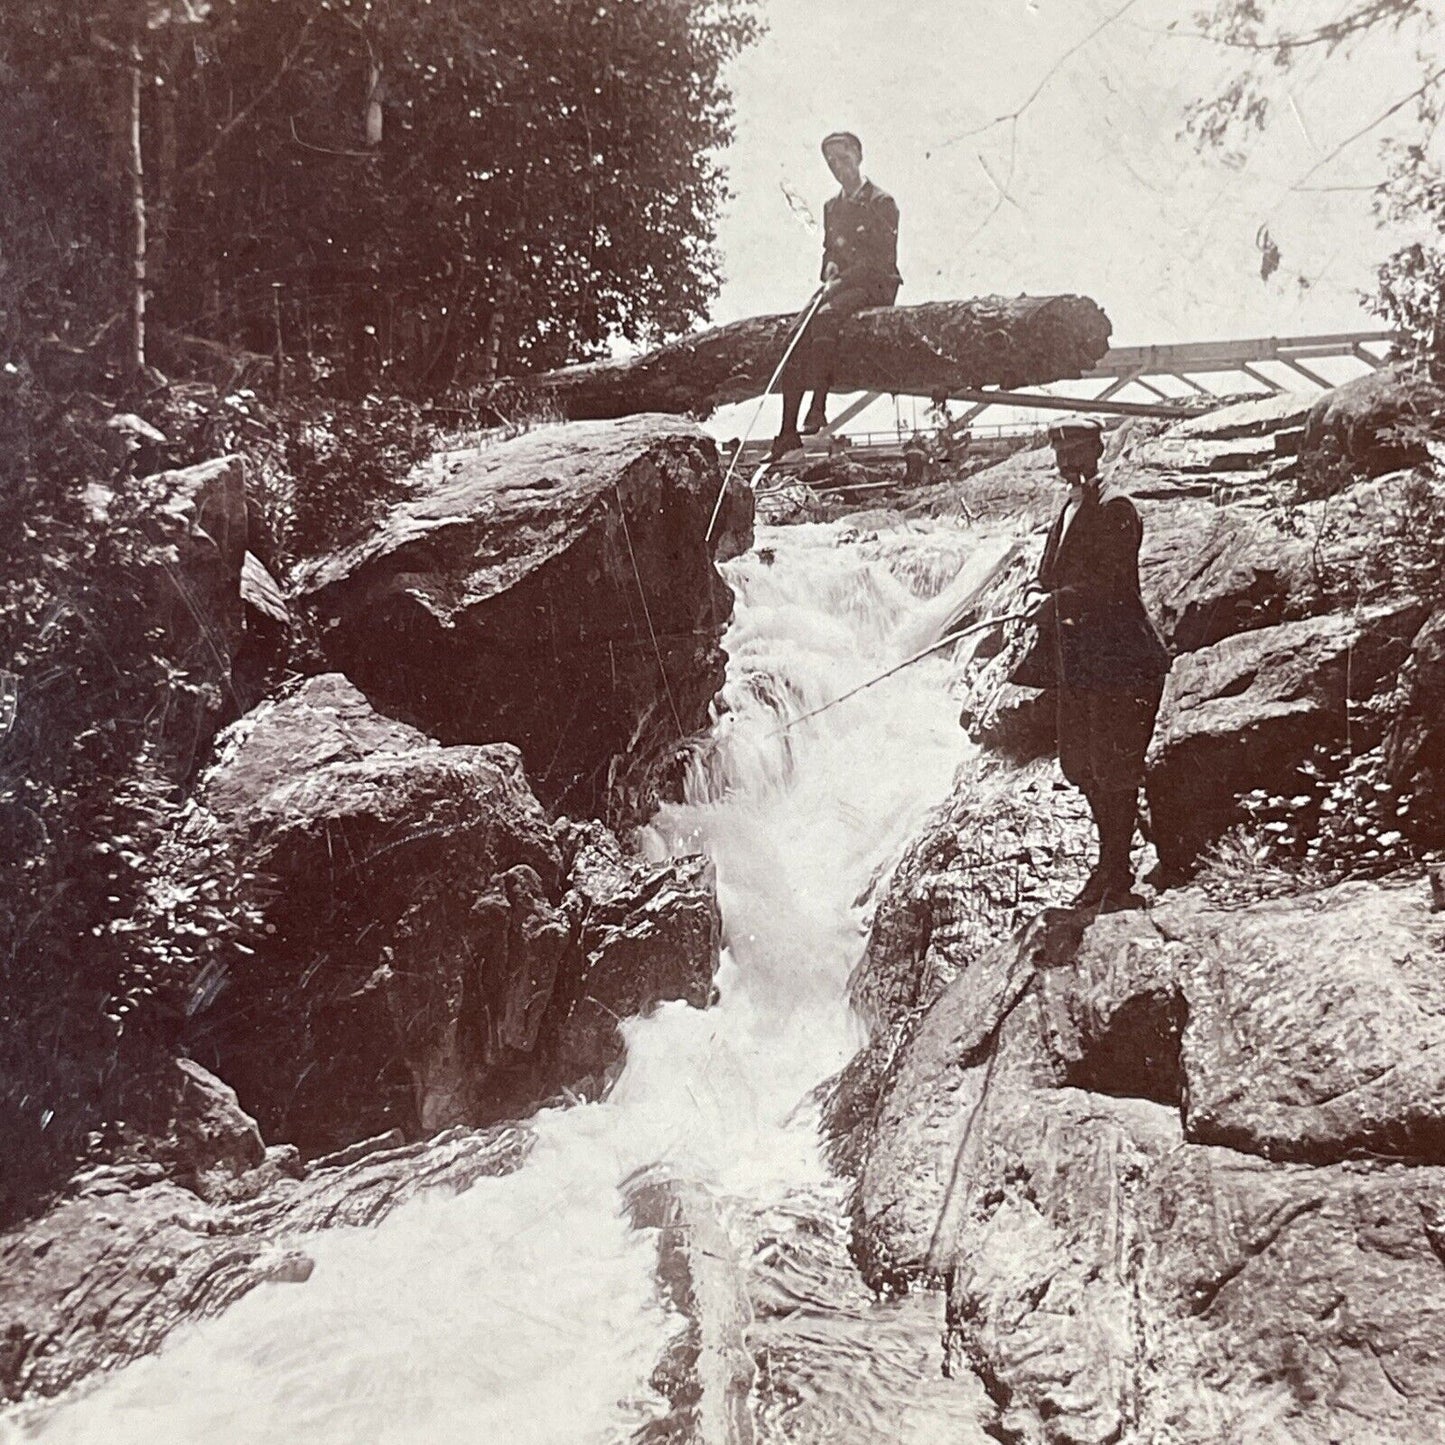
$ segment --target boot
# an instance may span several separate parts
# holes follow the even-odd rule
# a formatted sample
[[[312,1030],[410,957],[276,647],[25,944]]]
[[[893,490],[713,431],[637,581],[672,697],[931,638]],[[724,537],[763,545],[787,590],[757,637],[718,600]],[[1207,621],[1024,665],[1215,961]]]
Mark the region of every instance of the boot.
[[[774,440],[771,447],[769,460],[773,463],[780,462],[791,453],[803,450],[803,440],[796,430],[780,433]]]

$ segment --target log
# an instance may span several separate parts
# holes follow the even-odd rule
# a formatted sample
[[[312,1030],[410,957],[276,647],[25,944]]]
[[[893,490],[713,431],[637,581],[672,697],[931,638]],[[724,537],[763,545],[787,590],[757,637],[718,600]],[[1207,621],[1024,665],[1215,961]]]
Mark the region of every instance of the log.
[[[862,311],[842,324],[832,389],[838,393],[862,391],[928,396],[984,386],[1019,387],[1078,377],[1097,363],[1107,350],[1111,327],[1106,314],[1089,298],[1068,295],[1049,297],[987,297]],[[706,415],[718,406],[761,396],[785,348],[794,315],[774,315],[747,319],[688,336],[636,357],[593,362],[499,382],[486,398],[508,417],[524,411],[547,411],[567,420],[608,419],[641,412]]]

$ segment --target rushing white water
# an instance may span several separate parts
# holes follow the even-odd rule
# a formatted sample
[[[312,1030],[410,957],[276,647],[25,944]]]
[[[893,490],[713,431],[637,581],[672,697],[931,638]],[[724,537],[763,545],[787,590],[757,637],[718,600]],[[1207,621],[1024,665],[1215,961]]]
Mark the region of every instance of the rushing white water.
[[[627,1026],[628,1065],[607,1102],[543,1113],[535,1153],[517,1174],[481,1181],[460,1197],[414,1201],[375,1227],[306,1237],[317,1268],[307,1284],[262,1286],[218,1319],[179,1331],[160,1355],[138,1362],[26,1425],[24,1437],[53,1442],[189,1445],[394,1445],[464,1441],[575,1445],[624,1440],[659,1406],[646,1382],[676,1323],[657,1299],[654,1240],[629,1226],[618,1186],[638,1169],[659,1163],[762,1216],[807,1197],[836,1212],[839,1194],[821,1162],[809,1091],[845,1063],[861,1039],[844,1001],[846,979],[861,950],[861,897],[945,793],[965,745],[946,686],[947,662],[932,656],[815,719],[783,732],[782,721],[830,700],[918,649],[1001,546],[942,526],[867,538],[833,525],[761,531],[756,550],[727,568],[739,602],[727,644],[733,663],[713,747],[696,759],[687,803],[664,810],[649,838],[655,851],[705,849],[716,861],[726,934],[719,1005],[705,1012],[674,1004]],[[782,1430],[780,1439],[844,1439],[825,1422]],[[838,1366],[843,1394],[860,1351],[856,1340]]]

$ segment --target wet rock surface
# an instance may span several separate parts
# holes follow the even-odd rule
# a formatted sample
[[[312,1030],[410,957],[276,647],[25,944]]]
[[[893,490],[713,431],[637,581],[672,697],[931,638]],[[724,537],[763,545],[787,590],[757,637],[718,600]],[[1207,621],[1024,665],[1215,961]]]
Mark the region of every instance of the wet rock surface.
[[[648,1171],[630,1182],[625,1191],[628,1211],[635,1228],[657,1231],[659,1293],[685,1322],[656,1367],[652,1387],[669,1402],[668,1412],[631,1436],[631,1445],[683,1445],[698,1440],[722,1445],[753,1445],[756,1437],[749,1400],[758,1372],[747,1338],[753,1315],[743,1284],[742,1268],[716,1202],[700,1185]]]
[[[714,444],[698,427],[672,418],[642,417],[550,427],[454,457],[361,543],[308,566],[296,579],[300,600],[318,620],[327,658],[380,709],[449,744],[513,743],[520,748],[539,796],[551,808],[630,824],[648,815],[682,739],[704,728],[726,664],[719,641],[731,613],[732,595],[713,566],[716,555],[734,555],[751,540],[751,514],[745,499],[733,496],[710,543],[704,541],[723,480]]]
[[[855,1255],[876,1285],[933,1277],[946,1284],[948,1343],[955,1367],[975,1371],[995,1400],[1001,1437],[1030,1441],[1153,1439],[1318,1441],[1427,1439],[1444,1399],[1445,1287],[1438,1261],[1445,1139],[1439,1134],[1435,982],[1445,937],[1423,881],[1395,887],[1366,883],[1226,911],[1190,889],[1170,895],[1151,912],[1096,916],[1056,908],[964,969],[898,1050],[855,1190]]]
[[[598,823],[562,824],[557,830],[566,860],[569,910],[575,921],[572,949],[579,962],[569,972],[566,996],[555,999],[542,1042],[552,1073],[592,1097],[602,1093],[626,1057],[618,1022],[649,1011],[659,1000],[679,1000],[701,1009],[715,1000],[714,976],[721,944],[721,919],[712,864],[699,855],[651,867],[625,855],[614,836]]]

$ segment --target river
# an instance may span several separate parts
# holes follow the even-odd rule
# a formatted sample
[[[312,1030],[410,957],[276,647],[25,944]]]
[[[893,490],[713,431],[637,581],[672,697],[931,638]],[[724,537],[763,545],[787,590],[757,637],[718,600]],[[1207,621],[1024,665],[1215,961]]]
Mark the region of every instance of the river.
[[[941,1378],[941,1307],[936,1295],[873,1302],[847,1263],[843,1189],[821,1160],[812,1090],[846,1063],[863,1038],[846,1004],[846,980],[861,951],[870,895],[949,784],[966,750],[942,657],[933,656],[786,732],[783,723],[881,672],[928,642],[956,600],[999,554],[1003,543],[933,521],[874,534],[838,523],[760,530],[754,550],[724,568],[739,600],[726,643],[732,661],[715,731],[692,765],[686,802],[664,808],[645,839],[653,853],[705,850],[715,862],[726,935],[718,1005],[703,1012],[675,1003],[627,1024],[628,1064],[607,1101],[542,1113],[535,1152],[516,1174],[481,1181],[461,1196],[418,1199],[374,1227],[307,1236],[316,1267],[308,1283],[261,1286],[217,1319],[184,1327],[164,1348],[32,1419],[21,1438],[91,1445],[435,1445],[439,1442],[558,1445],[624,1442],[664,1408],[648,1379],[680,1322],[658,1294],[655,1238],[630,1224],[622,1186],[641,1169],[659,1166],[707,1191],[734,1241],[758,1320],[748,1339],[760,1366],[752,1412],[759,1440],[865,1445],[878,1440],[965,1445],[982,1440],[977,1384]]]

